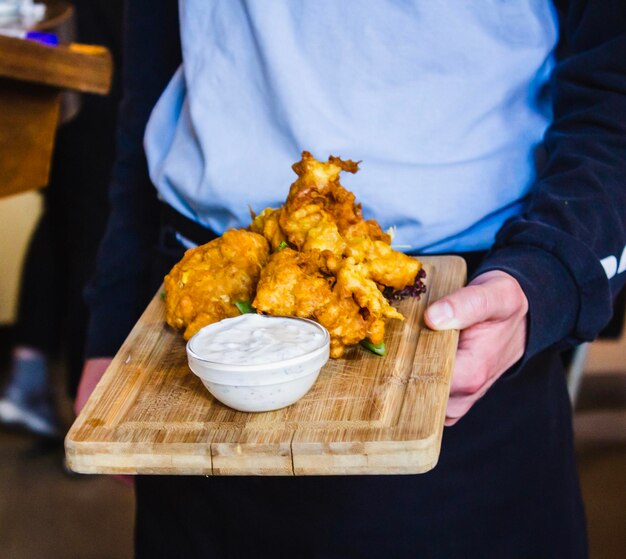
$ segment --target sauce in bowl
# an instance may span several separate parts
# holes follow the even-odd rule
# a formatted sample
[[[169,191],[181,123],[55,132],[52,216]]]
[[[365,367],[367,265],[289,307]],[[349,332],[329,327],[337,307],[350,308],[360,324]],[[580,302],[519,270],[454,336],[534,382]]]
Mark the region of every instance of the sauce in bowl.
[[[187,350],[189,367],[200,379],[213,396],[230,407],[243,411],[267,411],[282,408],[298,400],[310,389],[329,357],[330,337],[328,331],[316,322],[300,318],[245,314],[240,316],[223,320],[205,327],[188,341]]]
[[[304,355],[323,346],[325,341],[324,332],[313,322],[285,317],[271,317],[253,314],[244,314],[237,317],[223,320],[206,327],[190,346],[191,350],[213,362],[227,364],[267,364],[286,360]]]

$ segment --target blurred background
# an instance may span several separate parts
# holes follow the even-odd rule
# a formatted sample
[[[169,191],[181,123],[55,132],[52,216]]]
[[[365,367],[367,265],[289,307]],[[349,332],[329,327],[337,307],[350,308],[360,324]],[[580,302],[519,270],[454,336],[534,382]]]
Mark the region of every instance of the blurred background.
[[[0,557],[20,559],[132,558],[134,499],[130,488],[108,477],[74,475],[64,467],[62,436],[73,420],[72,404],[81,364],[85,310],[78,294],[91,272],[99,238],[106,219],[106,189],[113,159],[115,120],[120,93],[119,80],[122,0],[47,1],[0,0],[0,160],[16,147],[27,156],[22,166],[34,172],[19,184],[5,174],[0,177],[0,425]],[[570,367],[578,467],[587,511],[591,559],[619,559],[626,556],[626,532],[623,519],[626,512],[626,335],[622,318],[625,304],[621,300],[616,318],[602,338],[565,357]],[[30,37],[36,41],[58,40],[58,76],[42,82],[44,73],[21,42],[24,30],[44,32],[44,37]],[[36,125],[34,136],[21,136],[15,130],[32,130],[24,124],[36,108],[51,116],[48,131]],[[36,383],[20,381],[20,366],[36,367]],[[42,180],[35,174],[36,158],[47,149]],[[102,46],[103,50],[69,48],[75,43]],[[4,62],[23,64],[26,75],[12,76],[16,66]],[[71,73],[77,59],[85,71]],[[68,63],[62,56],[74,56]],[[114,72],[107,75],[108,63]]]

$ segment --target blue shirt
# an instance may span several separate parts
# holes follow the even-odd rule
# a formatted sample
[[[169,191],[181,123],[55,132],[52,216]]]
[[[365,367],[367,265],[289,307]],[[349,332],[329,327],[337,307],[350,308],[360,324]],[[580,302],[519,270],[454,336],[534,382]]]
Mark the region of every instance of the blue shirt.
[[[354,192],[366,218],[375,217],[383,228],[397,227],[394,243],[423,253],[485,249],[492,244],[496,232],[507,218],[520,212],[536,173],[536,153],[550,118],[542,92],[553,66],[553,51],[557,38],[557,16],[548,0],[495,0],[480,2],[446,0],[384,1],[186,0],[180,4],[183,63],[157,103],[146,130],[145,145],[151,177],[162,198],[181,213],[219,232],[250,224],[250,212],[281,205],[295,176],[291,167],[305,148],[320,160],[331,154],[363,162],[356,176],[343,175],[342,184]]]

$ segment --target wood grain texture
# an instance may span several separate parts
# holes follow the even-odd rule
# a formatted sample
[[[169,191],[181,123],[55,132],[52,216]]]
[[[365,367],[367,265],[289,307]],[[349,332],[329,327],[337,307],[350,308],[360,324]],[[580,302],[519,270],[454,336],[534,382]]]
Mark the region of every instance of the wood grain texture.
[[[215,400],[187,367],[184,339],[164,324],[164,305],[157,293],[109,367],[65,439],[67,461],[72,470],[84,473],[238,475],[418,474],[434,468],[439,455],[451,374],[458,337],[458,331],[434,332],[424,326],[422,316],[426,305],[465,284],[465,262],[457,256],[422,257],[427,274],[428,292],[419,299],[406,299],[398,305],[406,321],[389,321],[386,334],[387,356],[382,359],[357,346],[349,350],[345,358],[328,361],[312,389],[296,404],[280,410],[256,414],[234,411]]]
[[[51,160],[60,107],[60,92],[55,89],[24,82],[18,82],[0,78],[0,197],[16,194],[24,191],[44,187],[48,182]]]
[[[71,44],[54,47],[46,46],[33,41],[17,39],[0,35],[0,76],[5,78],[65,89],[69,89],[88,93],[107,94],[110,88],[113,68],[111,53],[106,48],[92,45]]]
[[[56,130],[59,123],[76,115],[80,105],[77,92],[108,94],[112,80],[113,64],[110,52],[105,47],[70,43],[74,33],[74,10],[70,3],[59,0],[50,0],[46,2],[46,17],[34,29],[55,33],[62,44],[56,47],[46,46],[39,43],[0,35],[0,197],[7,196],[46,186],[48,182]]]

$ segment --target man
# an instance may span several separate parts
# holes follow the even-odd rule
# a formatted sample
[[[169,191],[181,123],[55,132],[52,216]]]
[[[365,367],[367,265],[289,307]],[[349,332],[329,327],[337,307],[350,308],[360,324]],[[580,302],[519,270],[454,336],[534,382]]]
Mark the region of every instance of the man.
[[[149,112],[179,60],[170,49],[175,33],[165,29],[156,54],[141,57],[141,44],[172,20],[171,7],[153,3],[128,21],[143,26],[128,37],[129,62],[117,174],[111,190],[113,213],[101,251],[100,269],[87,295],[93,312],[89,356],[83,377],[78,408],[161,279],[189,243],[200,243],[231,227],[244,225],[249,205],[258,210],[285,198],[290,165],[304,148],[321,158],[331,154],[364,161],[357,180],[345,183],[363,203],[365,216],[398,229],[397,241],[417,253],[459,253],[470,264],[471,284],[431,306],[425,317],[430,327],[462,329],[446,420],[440,464],[422,476],[364,476],[280,478],[176,478],[141,476],[137,479],[137,550],[139,556],[280,557],[585,557],[584,517],[573,457],[570,409],[558,350],[594,337],[610,318],[612,296],[625,284],[626,196],[620,181],[626,162],[626,12],[620,2],[561,2],[557,8],[547,1],[479,4],[450,2],[335,2],[196,2],[181,3],[182,62],[152,112],[144,138],[152,184],[145,177],[140,143]]]

